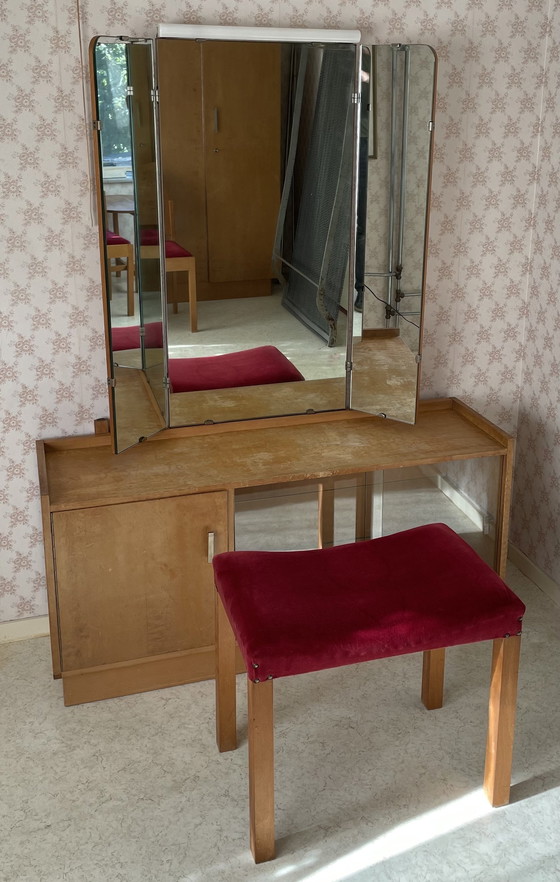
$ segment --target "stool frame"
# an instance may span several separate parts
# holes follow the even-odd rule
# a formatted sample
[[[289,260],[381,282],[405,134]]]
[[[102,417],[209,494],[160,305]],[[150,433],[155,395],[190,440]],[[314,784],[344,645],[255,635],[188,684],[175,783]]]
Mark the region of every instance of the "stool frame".
[[[247,678],[248,692],[248,749],[250,836],[250,845],[256,864],[275,858],[274,802],[273,679],[256,682]],[[503,806],[509,802],[511,779],[520,643],[520,635],[493,639],[489,707],[489,715],[483,788],[492,806]],[[220,596],[216,595],[217,650],[216,655],[216,735],[218,748],[222,752],[237,748],[236,717],[236,640]],[[431,710],[443,707],[445,648],[423,651],[421,698],[426,709]]]

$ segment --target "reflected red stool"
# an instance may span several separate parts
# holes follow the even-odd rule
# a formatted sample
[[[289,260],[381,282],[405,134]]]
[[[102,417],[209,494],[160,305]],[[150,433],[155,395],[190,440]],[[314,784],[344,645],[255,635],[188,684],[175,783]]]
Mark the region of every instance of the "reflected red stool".
[[[140,328],[137,324],[132,326],[111,327],[111,348],[113,352],[134,349],[139,349],[141,345]],[[163,346],[163,331],[161,322],[154,322],[144,324],[144,344],[146,348],[154,348],[161,349]]]
[[[211,356],[184,358],[170,358],[168,364],[170,388],[174,393],[272,384],[305,380],[303,375],[285,355],[272,344],[235,352]]]
[[[423,651],[422,700],[428,710],[443,706],[444,647],[493,640],[493,648],[484,788],[492,806],[504,805],[509,801],[520,640],[524,604],[457,534],[443,524],[433,524],[354,544],[308,551],[276,552],[229,552],[217,555],[213,561],[217,594],[217,659],[216,678],[217,742],[221,752],[236,748],[235,667],[235,641],[243,654],[248,674],[250,844],[256,863],[274,858],[273,680],[280,677]]]

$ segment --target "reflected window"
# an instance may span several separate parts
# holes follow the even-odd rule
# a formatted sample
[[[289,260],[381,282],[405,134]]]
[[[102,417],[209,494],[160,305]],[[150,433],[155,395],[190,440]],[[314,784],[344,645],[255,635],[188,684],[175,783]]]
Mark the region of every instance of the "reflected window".
[[[99,43],[96,48],[96,65],[99,117],[102,124],[101,134],[103,149],[103,178],[107,181],[132,180],[130,120],[127,96],[128,77],[127,70],[126,45],[122,43]]]

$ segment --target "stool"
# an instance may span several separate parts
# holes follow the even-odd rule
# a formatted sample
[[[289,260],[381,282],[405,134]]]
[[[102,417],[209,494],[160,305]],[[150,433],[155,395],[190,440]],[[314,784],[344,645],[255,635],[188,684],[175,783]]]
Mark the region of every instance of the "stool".
[[[236,748],[235,695],[235,640],[243,654],[248,674],[248,719],[250,816],[250,844],[256,863],[274,858],[273,679],[280,677],[423,651],[422,701],[429,711],[443,705],[444,647],[493,640],[493,649],[484,788],[492,806],[505,805],[509,800],[521,627],[525,606],[490,567],[463,540],[444,524],[434,524],[359,543],[309,551],[275,552],[225,552],[213,559],[217,598],[216,727],[220,752]]]

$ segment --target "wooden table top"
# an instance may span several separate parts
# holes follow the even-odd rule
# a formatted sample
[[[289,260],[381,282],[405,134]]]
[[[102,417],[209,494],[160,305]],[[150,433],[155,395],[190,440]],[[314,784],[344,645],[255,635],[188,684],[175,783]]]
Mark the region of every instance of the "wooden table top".
[[[505,455],[513,443],[509,436],[454,399],[441,399],[421,406],[415,426],[374,417],[343,413],[339,419],[314,420],[292,424],[259,426],[255,421],[238,431],[220,427],[211,427],[188,434],[183,430],[170,430],[120,455],[113,455],[108,436],[94,436],[38,442],[42,495],[49,497],[51,511],[225,489],[232,489],[355,474],[382,469],[432,464],[437,462]]]

